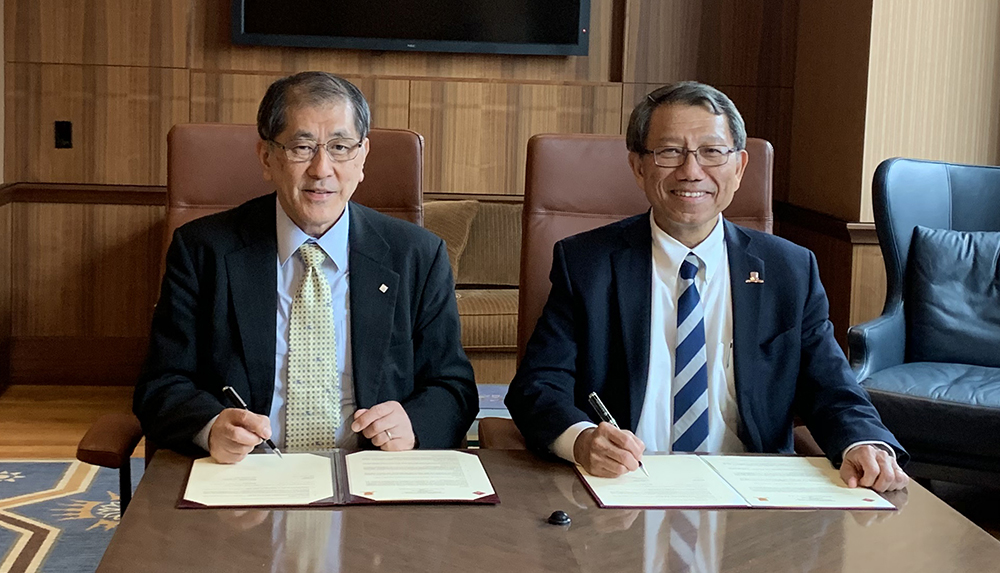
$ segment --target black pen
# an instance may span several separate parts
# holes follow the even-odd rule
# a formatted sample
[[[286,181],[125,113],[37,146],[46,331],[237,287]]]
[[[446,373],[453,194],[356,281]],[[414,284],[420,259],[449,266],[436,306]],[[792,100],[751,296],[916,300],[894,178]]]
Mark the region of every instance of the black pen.
[[[232,386],[225,386],[222,390],[224,395],[237,407],[246,410],[248,410],[247,404],[243,400],[238,394]],[[269,448],[281,458],[283,457],[280,451],[269,438],[265,438],[264,441]]]
[[[595,392],[591,392],[588,397],[588,401],[597,413],[601,420],[610,424],[616,429],[620,430],[619,426],[613,417]],[[646,477],[650,477],[647,471],[644,467],[641,461],[639,461],[639,467],[646,476]]]

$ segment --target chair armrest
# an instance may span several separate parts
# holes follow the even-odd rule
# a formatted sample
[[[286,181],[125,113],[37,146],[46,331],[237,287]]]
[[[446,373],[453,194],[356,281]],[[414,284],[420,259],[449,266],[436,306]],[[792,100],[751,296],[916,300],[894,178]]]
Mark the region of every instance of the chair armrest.
[[[141,426],[137,418],[132,414],[124,414],[118,413],[104,415],[93,424],[79,443],[76,456],[79,461],[104,467],[119,469],[128,462],[143,434]]]
[[[793,430],[794,444],[794,450],[797,455],[804,456],[824,457],[825,454],[809,431],[805,425],[796,425]]]
[[[848,332],[848,344],[850,364],[860,382],[874,373],[903,363],[905,358],[905,319],[901,303],[873,320],[850,328]]]
[[[480,447],[484,449],[513,449],[520,450],[527,449],[525,441],[523,437],[512,420],[504,418],[487,417],[480,420],[478,431]]]

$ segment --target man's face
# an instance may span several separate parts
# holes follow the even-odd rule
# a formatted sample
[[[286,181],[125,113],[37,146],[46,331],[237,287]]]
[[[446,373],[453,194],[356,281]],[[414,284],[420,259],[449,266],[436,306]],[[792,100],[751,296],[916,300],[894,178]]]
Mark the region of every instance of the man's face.
[[[281,147],[265,141],[258,142],[257,153],[263,168],[263,178],[276,184],[278,199],[282,207],[291,220],[310,236],[318,237],[325,233],[340,217],[359,183],[364,177],[363,168],[370,144],[366,137],[354,159],[342,162],[334,161],[322,146],[334,139],[349,146],[360,141],[355,127],[353,108],[344,101],[314,106],[295,106],[286,111],[286,129],[273,139],[289,149],[297,144],[320,145],[313,159],[303,162],[291,162]]]
[[[630,153],[629,160],[638,184],[644,191],[652,207],[654,219],[659,227],[676,239],[692,248],[705,239],[714,227],[718,215],[731,203],[734,193],[738,189],[748,158],[746,151],[742,150],[732,154],[724,165],[707,167],[699,165],[694,153],[687,154],[683,164],[677,167],[661,167],[655,164],[653,154]],[[667,104],[656,108],[651,116],[650,127],[645,146],[650,150],[668,146],[694,150],[704,146],[734,147],[726,115],[715,115],[704,107],[679,104]]]

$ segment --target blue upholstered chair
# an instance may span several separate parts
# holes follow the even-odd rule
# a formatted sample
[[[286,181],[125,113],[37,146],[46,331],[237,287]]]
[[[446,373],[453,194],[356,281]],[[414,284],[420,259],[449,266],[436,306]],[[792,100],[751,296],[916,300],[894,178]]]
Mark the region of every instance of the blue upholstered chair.
[[[1000,484],[1000,230],[1000,167],[963,165],[897,158],[884,161],[874,174],[873,195],[875,222],[887,273],[887,295],[882,316],[850,329],[848,334],[850,362],[886,424],[912,456],[908,471],[916,477],[983,484]]]

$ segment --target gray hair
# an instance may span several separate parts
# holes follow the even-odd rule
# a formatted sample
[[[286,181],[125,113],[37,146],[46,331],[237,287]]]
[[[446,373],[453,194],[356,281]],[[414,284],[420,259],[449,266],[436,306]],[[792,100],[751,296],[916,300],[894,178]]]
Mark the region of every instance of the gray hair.
[[[278,79],[270,85],[259,106],[257,117],[257,127],[260,138],[265,141],[271,141],[286,129],[287,112],[290,108],[303,105],[308,106],[316,106],[333,103],[347,103],[353,111],[355,127],[361,140],[368,136],[371,120],[369,106],[362,92],[352,83],[340,77],[326,72],[309,71]]]
[[[626,143],[628,150],[640,154],[648,151],[646,145],[652,113],[655,109],[662,105],[677,104],[703,107],[715,115],[726,115],[736,150],[743,150],[746,146],[746,129],[744,120],[730,98],[714,87],[697,82],[686,81],[667,85],[650,92],[632,111],[626,133]]]

